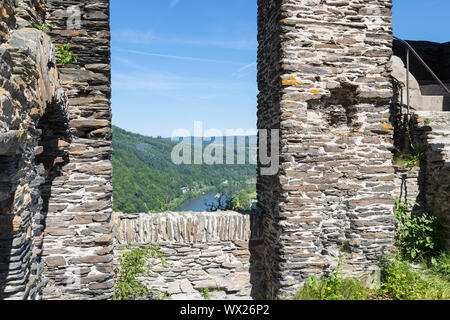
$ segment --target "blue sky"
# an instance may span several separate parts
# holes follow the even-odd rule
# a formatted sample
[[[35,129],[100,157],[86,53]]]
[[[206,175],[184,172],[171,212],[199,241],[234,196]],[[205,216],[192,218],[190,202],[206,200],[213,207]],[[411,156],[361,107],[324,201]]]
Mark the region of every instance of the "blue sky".
[[[112,54],[112,95],[113,123],[127,130],[151,136],[170,136],[175,129],[184,128],[192,132],[194,121],[199,120],[203,121],[205,129],[216,128],[225,132],[225,129],[256,129],[257,84],[256,78],[257,24],[257,0],[111,0]],[[439,42],[448,41],[446,16],[450,10],[450,0],[394,0],[394,34],[408,40],[427,40]]]
[[[113,116],[113,123],[127,130],[151,136],[170,136],[176,128],[185,128],[192,132],[195,119],[203,121],[205,129],[214,128],[221,130],[238,128],[247,129],[256,128],[256,105],[257,87],[256,83],[257,13],[256,1],[243,0],[111,0],[113,96],[112,100]]]

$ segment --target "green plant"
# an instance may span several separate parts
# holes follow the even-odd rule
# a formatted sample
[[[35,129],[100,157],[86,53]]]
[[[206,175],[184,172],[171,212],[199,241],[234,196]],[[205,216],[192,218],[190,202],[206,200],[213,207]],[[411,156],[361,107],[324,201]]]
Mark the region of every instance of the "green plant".
[[[440,244],[439,227],[436,217],[427,213],[425,213],[415,216],[411,216],[410,211],[412,207],[420,205],[416,202],[412,201],[401,202],[400,198],[396,198],[394,215],[396,220],[396,244],[400,252],[405,259],[416,260],[428,259],[439,250]]]
[[[152,269],[152,265],[148,263],[150,258],[157,259],[165,266],[166,262],[163,255],[157,246],[148,246],[144,247],[138,247],[134,248],[128,247],[127,250],[122,253],[120,257],[120,268],[118,277],[115,288],[113,300],[143,300],[148,298],[149,294],[153,293],[154,296],[156,294],[148,290],[145,285],[136,279],[137,275],[145,276],[149,275]]]
[[[431,119],[427,118],[425,118],[424,121],[425,124],[427,125],[431,124]]]
[[[51,23],[52,24],[47,24],[45,23],[40,25],[35,23],[34,25],[33,23],[33,27],[45,33],[52,30],[56,25],[57,24]]]
[[[382,299],[405,300],[429,300],[448,299],[448,284],[440,283],[432,279],[426,279],[419,273],[412,270],[408,261],[402,261],[397,257],[393,259],[384,261],[381,272],[381,288],[376,290],[375,294]]]
[[[426,265],[430,270],[432,273],[441,277],[446,281],[450,283],[450,254],[447,252],[441,252],[440,254],[433,257],[426,263]]]
[[[207,288],[205,288],[201,290],[201,294],[205,300],[209,300],[211,297],[210,290]]]
[[[327,280],[319,281],[316,276],[308,279],[306,283],[297,293],[296,300],[367,300],[369,296],[366,289],[362,286],[358,280],[354,278],[340,278],[337,282],[336,280],[331,282]]]
[[[71,46],[69,42],[65,44],[58,44],[55,46],[55,50],[56,60],[59,65],[64,66],[68,64],[75,63],[77,63],[77,59],[78,59],[77,55],[70,50]]]
[[[398,152],[394,158],[394,163],[402,166],[410,170],[417,166],[420,166],[420,164],[425,155],[426,149],[425,147],[420,147],[414,144],[412,139],[409,125],[405,125],[406,131],[408,136],[411,152],[407,153]]]
[[[316,275],[308,279],[305,285],[297,292],[296,299],[299,300],[364,300],[368,299],[367,291],[356,278],[344,278],[341,270],[344,262],[342,249],[345,244],[340,248],[340,252],[337,265],[326,279],[319,281]]]

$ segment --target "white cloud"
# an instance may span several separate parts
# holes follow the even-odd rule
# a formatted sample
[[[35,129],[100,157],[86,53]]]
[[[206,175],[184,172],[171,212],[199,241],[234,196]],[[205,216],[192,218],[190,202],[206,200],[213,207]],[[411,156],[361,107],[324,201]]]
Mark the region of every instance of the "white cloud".
[[[233,76],[237,77],[239,79],[244,77],[254,71],[256,71],[257,62],[253,62],[251,63],[246,65],[241,68],[234,73],[233,72]]]
[[[181,1],[179,0],[172,0],[170,3],[170,7],[172,8],[176,6]]]
[[[244,39],[224,39],[226,40],[220,39],[219,40],[213,39],[204,39],[182,38],[163,36],[163,37],[155,35],[152,30],[142,31],[134,30],[128,29],[130,30],[121,30],[112,32],[112,40],[121,43],[146,44],[169,44],[193,46],[206,47],[213,47],[226,49],[243,50],[256,50],[257,47],[256,40]]]
[[[121,52],[135,54],[149,56],[159,57],[171,59],[184,60],[190,61],[205,62],[209,63],[226,64],[237,65],[241,65],[243,64],[237,62],[224,60],[209,59],[205,58],[200,58],[185,56],[170,55],[141,51],[136,50],[120,49],[116,49],[116,50]]]
[[[163,91],[167,92],[174,91],[179,91],[182,89],[197,90],[203,94],[199,95],[206,99],[210,99],[224,90],[230,90],[236,92],[248,92],[248,90],[253,89],[249,84],[223,80],[219,81],[207,78],[186,76],[167,72],[162,73],[145,67],[127,59],[115,55],[114,59],[129,67],[127,72],[113,72],[112,77],[113,87],[118,89],[135,90],[156,90],[160,93]]]

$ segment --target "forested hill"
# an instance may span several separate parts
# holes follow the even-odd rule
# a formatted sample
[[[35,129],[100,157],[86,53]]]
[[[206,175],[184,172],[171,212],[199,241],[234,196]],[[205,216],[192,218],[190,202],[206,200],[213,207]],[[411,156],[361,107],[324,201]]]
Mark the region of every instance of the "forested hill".
[[[147,137],[129,132],[117,127],[113,127],[113,176],[114,210],[127,213],[154,212],[160,212],[166,210],[176,210],[186,199],[194,197],[202,192],[214,192],[226,187],[230,189],[239,190],[247,187],[256,180],[256,166],[248,164],[244,165],[176,165],[172,163],[171,158],[172,148],[177,144],[167,139]]]

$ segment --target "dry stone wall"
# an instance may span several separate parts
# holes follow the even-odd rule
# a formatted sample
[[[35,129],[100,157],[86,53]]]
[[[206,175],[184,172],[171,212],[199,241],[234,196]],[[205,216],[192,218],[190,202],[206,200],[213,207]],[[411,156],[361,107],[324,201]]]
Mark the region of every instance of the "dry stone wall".
[[[421,169],[406,171],[392,165],[394,145],[402,119],[391,79],[392,33],[391,0],[258,0],[258,128],[271,130],[269,143],[279,135],[279,173],[264,175],[263,159],[259,157],[258,192],[258,216],[233,212],[213,213],[167,213],[159,215],[112,215],[111,117],[109,0],[1,0],[0,7],[0,299],[110,299],[114,293],[114,268],[121,244],[159,245],[166,256],[169,268],[142,280],[149,286],[178,298],[201,298],[202,289],[213,291],[216,298],[258,298],[262,287],[266,297],[280,295],[292,296],[311,274],[326,275],[337,262],[340,249],[345,252],[345,273],[371,280],[377,260],[392,249],[394,232],[393,195],[418,200],[442,218],[448,232],[448,193],[449,169],[448,112],[418,114],[418,118],[429,118],[431,122],[416,123],[414,135],[429,148]],[[67,43],[78,56],[78,62],[56,67],[54,45]],[[56,25],[54,29],[46,34],[30,27],[44,23]]]
[[[158,214],[125,215],[118,213],[114,213],[114,223],[116,230],[116,258],[120,257],[121,252],[126,249],[127,245],[139,245],[143,246],[156,245],[165,256],[166,266],[158,259],[151,259],[152,269],[152,275],[139,278],[147,287],[161,295],[168,295],[172,299],[205,299],[204,291],[208,290],[211,299],[248,299],[262,297],[263,289],[263,267],[261,257],[262,236],[260,219],[258,215],[233,212],[197,213],[189,212],[178,213],[169,212]],[[116,272],[120,272],[118,263]]]
[[[24,21],[42,23],[42,1],[3,1],[0,6],[1,17],[0,48],[1,67],[0,72],[0,299],[37,299],[41,297],[43,265],[41,258],[45,219],[43,211],[44,202],[41,196],[42,187],[58,169],[57,155],[59,150],[50,149],[49,141],[65,135],[67,130],[67,108],[65,95],[61,87],[54,56],[54,47],[49,37],[36,29],[26,28]],[[47,119],[54,119],[58,125],[50,125]]]
[[[450,250],[450,149],[450,112],[419,111],[415,113],[413,120],[414,124],[410,127],[414,128],[413,135],[414,143],[418,146],[425,148],[425,157],[421,163],[420,174],[421,178],[420,183],[420,192],[421,196],[418,201],[424,210],[438,217],[443,228],[446,248]]]
[[[64,162],[61,174],[55,178],[45,191],[44,197],[48,197],[48,203],[43,255],[45,262],[44,276],[48,283],[44,291],[44,299],[60,298],[65,299],[105,299],[111,297],[113,292],[112,259],[112,228],[110,223],[112,212],[111,118],[110,99],[110,51],[109,0],[71,1],[47,0],[46,5],[46,22],[56,24],[55,28],[49,34],[55,44],[71,43],[71,49],[78,57],[77,63],[60,67],[61,83],[68,97],[68,114],[71,139],[68,149],[68,155]]]
[[[0,297],[15,299],[55,298],[62,299],[103,299],[112,297],[113,285],[112,227],[110,223],[112,211],[111,162],[110,60],[109,1],[79,1],[5,0],[0,3],[0,54],[1,58],[0,85]],[[79,56],[76,64],[56,67],[55,44],[71,43],[71,49]],[[56,27],[46,34],[32,27],[35,23],[41,25],[54,23]]]
[[[270,179],[271,183],[264,183],[262,179],[258,185],[261,209],[264,213],[264,242],[267,291],[292,295],[311,274],[324,274],[337,260],[339,247],[346,243],[348,272],[356,274],[365,273],[370,266],[392,246],[394,229],[392,196],[394,175],[392,164],[393,128],[389,120],[392,89],[389,77],[392,48],[391,0],[362,1],[358,0],[259,0],[259,38],[258,66],[260,128],[280,127],[281,170],[278,175]]]

